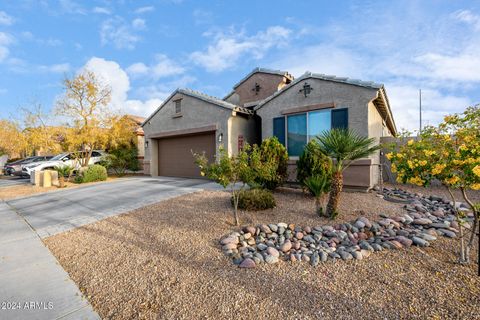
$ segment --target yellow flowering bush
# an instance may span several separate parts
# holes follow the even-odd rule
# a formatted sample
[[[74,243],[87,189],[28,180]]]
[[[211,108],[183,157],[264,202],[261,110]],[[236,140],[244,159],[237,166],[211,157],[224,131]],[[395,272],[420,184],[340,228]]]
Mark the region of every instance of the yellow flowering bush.
[[[477,190],[480,183],[480,107],[468,107],[464,113],[446,116],[441,124],[436,127],[431,126],[425,128],[417,139],[406,138],[410,133],[404,133],[402,137],[404,142],[393,148],[386,156],[392,163],[393,169],[397,174],[397,180],[402,183],[410,183],[427,187],[433,179],[437,179],[448,187]]]
[[[461,261],[469,261],[470,248],[473,243],[475,229],[479,222],[479,205],[475,205],[468,197],[467,190],[480,190],[480,107],[478,106],[469,107],[461,114],[446,116],[443,122],[436,127],[432,126],[424,128],[417,139],[408,138],[409,133],[404,133],[399,144],[392,146],[392,151],[385,156],[392,162],[392,172],[397,174],[397,182],[402,183],[408,183],[420,186],[427,186],[434,180],[438,180],[449,189],[460,189],[463,197],[470,207],[474,214],[474,224],[470,231],[470,239],[467,247],[461,250]],[[457,218],[461,227],[465,222],[466,217],[463,212],[458,212]]]

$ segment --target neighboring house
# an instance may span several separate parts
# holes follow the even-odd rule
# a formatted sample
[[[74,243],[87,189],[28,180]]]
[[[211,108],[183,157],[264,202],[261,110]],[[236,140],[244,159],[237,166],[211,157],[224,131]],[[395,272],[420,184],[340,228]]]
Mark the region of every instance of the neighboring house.
[[[230,154],[235,154],[244,143],[257,143],[266,138],[276,135],[287,148],[290,159],[290,181],[295,179],[296,161],[307,141],[324,130],[337,127],[353,129],[363,135],[374,138],[378,141],[382,136],[396,136],[396,129],[385,90],[383,85],[375,83],[318,74],[307,73],[296,79],[286,72],[257,68],[235,85],[232,92],[222,100],[197,92],[186,89],[177,89],[142,125],[145,133],[145,173],[155,176],[160,175],[188,177],[199,177],[199,171],[193,162],[192,152],[205,152],[212,161],[219,146],[226,148]],[[379,182],[379,152],[371,157],[357,161],[346,171],[344,180],[346,187],[368,189]]]

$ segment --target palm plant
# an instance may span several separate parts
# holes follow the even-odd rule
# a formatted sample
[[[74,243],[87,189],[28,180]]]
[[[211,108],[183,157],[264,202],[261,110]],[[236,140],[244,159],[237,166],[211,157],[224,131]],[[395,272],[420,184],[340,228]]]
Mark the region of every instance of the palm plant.
[[[338,214],[337,210],[339,198],[343,187],[343,171],[346,169],[356,160],[367,157],[382,147],[374,142],[376,140],[361,135],[352,130],[346,129],[333,129],[322,133],[316,137],[320,146],[320,150],[334,161],[332,169],[331,189],[326,210],[326,214],[334,219]]]
[[[316,212],[320,217],[324,216],[325,210],[325,198],[330,189],[331,177],[329,174],[325,174],[321,175],[316,175],[308,177],[303,181],[305,186],[315,198]]]
[[[72,173],[74,168],[73,167],[68,165],[63,165],[65,166],[56,166],[55,165],[54,170],[58,172],[59,186],[61,188],[63,188],[65,185],[65,177],[67,177],[67,183]]]

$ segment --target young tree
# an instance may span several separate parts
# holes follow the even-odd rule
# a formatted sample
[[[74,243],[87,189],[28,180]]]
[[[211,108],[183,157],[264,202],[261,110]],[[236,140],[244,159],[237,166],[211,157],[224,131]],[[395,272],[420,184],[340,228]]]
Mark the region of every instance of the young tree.
[[[251,169],[249,155],[250,147],[247,143],[242,150],[235,156],[229,156],[227,151],[223,148],[219,148],[219,156],[216,162],[209,164],[205,154],[194,154],[196,164],[198,165],[201,171],[201,175],[205,176],[221,185],[225,188],[229,188],[230,192],[231,192],[234,206],[234,219],[235,225],[239,226],[238,205],[240,192],[245,189],[246,185],[254,182],[256,176],[255,171]]]
[[[465,247],[464,242],[463,227],[467,222],[465,213],[460,211],[456,213],[460,229],[460,253],[459,262],[467,264],[470,260],[470,252],[474,242],[475,231],[479,223],[479,209],[470,199],[468,195],[470,190],[480,190],[480,107],[478,106],[469,107],[461,114],[456,114],[445,117],[443,122],[436,127],[431,126],[424,129],[417,140],[411,139],[407,142],[396,147],[394,151],[386,155],[392,163],[392,172],[397,172],[397,182],[408,183],[426,187],[434,180],[440,181],[448,191],[454,203],[456,202],[452,189],[459,189],[463,198],[470,208],[474,215],[473,226],[470,230],[470,237]]]
[[[76,152],[79,163],[82,167],[88,166],[91,155],[94,149],[102,149],[108,144],[108,133],[107,129],[112,126],[113,115],[109,107],[109,103],[111,99],[111,88],[107,85],[103,84],[93,72],[86,70],[70,79],[64,79],[64,94],[57,102],[55,113],[68,121],[70,129],[65,131],[65,142],[71,152]]]
[[[346,129],[333,129],[325,132],[316,137],[319,143],[319,147],[322,152],[333,160],[331,184],[331,189],[327,206],[326,214],[333,219],[338,215],[337,211],[339,198],[343,187],[343,171],[349,167],[353,161],[367,157],[381,148],[378,144],[376,145],[374,139],[365,137],[358,134],[354,131]]]

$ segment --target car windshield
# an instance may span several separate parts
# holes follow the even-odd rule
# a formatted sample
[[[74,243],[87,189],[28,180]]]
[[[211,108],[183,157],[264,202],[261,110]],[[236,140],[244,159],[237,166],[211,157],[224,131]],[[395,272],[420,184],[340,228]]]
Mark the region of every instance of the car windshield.
[[[51,160],[55,161],[60,160],[65,156],[67,155],[67,153],[63,153],[58,155],[57,155],[50,159]]]

